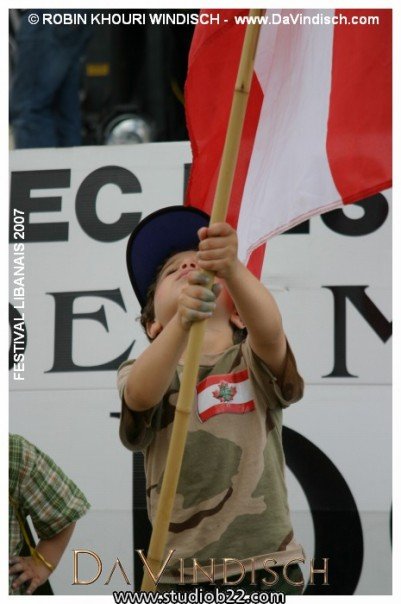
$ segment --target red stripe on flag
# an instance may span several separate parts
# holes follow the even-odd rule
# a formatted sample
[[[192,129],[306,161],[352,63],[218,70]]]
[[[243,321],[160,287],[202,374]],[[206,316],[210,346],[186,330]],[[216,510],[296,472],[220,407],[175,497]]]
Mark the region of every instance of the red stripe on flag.
[[[338,23],[334,29],[332,78],[327,141],[327,154],[334,182],[345,203],[351,203],[391,187],[391,50],[391,29],[392,11],[387,9],[361,10],[354,9],[346,10],[342,9],[335,12],[346,15],[349,20],[354,16],[379,15],[380,25],[344,24]]]
[[[192,147],[193,163],[187,190],[186,204],[198,207],[210,214],[225,137],[235,82],[245,30],[245,26],[239,26],[234,23],[233,16],[239,12],[233,10],[215,11],[209,13],[221,13],[220,22],[227,18],[229,22],[221,25],[196,26],[189,56],[187,79],[185,85],[185,97],[186,119]],[[249,10],[238,11],[246,15]],[[222,45],[228,52],[222,52]],[[202,177],[206,174],[207,178]]]
[[[254,401],[247,401],[249,402],[238,404],[230,404],[224,403],[212,406],[203,412],[199,414],[200,419],[204,422],[216,415],[226,413],[242,414],[253,411],[255,407]]]
[[[248,379],[248,370],[247,369],[231,374],[223,374],[207,376],[206,378],[197,384],[196,389],[198,393],[213,385],[217,384],[223,381],[230,383],[238,383],[244,381]]]
[[[249,259],[247,264],[247,268],[260,280],[266,248],[266,242],[258,247],[254,250],[252,252]]]
[[[190,53],[188,75],[185,87],[187,124],[192,146],[193,164],[189,180],[185,204],[197,207],[211,213],[227,128],[245,30],[245,26],[234,24],[233,14],[249,14],[248,10],[220,10],[221,21],[229,18],[229,22],[221,26],[196,27]],[[227,215],[227,222],[236,228],[244,189],[263,101],[263,93],[256,75],[254,73],[249,96],[248,107],[244,123],[237,163]],[[249,268],[259,278],[263,261],[264,248],[256,254]],[[229,52],[229,62],[226,54],[221,52],[221,35],[224,35],[224,46]],[[210,103],[201,102],[206,93]],[[211,88],[214,94],[208,93]],[[209,178],[203,178],[206,173]]]

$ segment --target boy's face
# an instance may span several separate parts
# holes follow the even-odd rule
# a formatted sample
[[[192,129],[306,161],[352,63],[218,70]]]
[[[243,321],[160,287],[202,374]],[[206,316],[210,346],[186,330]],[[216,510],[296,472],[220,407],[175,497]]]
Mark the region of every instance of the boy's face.
[[[156,287],[154,298],[154,307],[155,319],[164,327],[171,319],[177,311],[178,302],[178,298],[182,290],[187,283],[189,273],[194,270],[199,270],[196,254],[196,251],[190,250],[175,254],[168,259],[161,270],[158,277]],[[232,303],[225,288],[217,300],[218,306],[216,310],[223,306],[225,311],[230,315]]]

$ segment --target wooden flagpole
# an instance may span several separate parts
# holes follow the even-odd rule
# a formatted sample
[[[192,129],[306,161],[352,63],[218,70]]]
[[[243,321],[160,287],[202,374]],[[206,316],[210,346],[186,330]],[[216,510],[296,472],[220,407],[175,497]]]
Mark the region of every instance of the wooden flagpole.
[[[156,584],[151,574],[156,577],[161,568],[166,546],[169,525],[179,477],[187,435],[189,419],[193,401],[205,328],[205,321],[192,323],[190,330],[171,438],[159,500],[147,557],[147,566],[144,570],[144,575],[141,591],[156,591]],[[252,78],[254,60],[260,28],[260,24],[247,24],[237,77],[216,189],[210,223],[225,221],[238,154],[243,126]],[[249,16],[260,16],[265,11],[251,8]],[[212,288],[214,273],[205,271],[209,279],[207,287]]]

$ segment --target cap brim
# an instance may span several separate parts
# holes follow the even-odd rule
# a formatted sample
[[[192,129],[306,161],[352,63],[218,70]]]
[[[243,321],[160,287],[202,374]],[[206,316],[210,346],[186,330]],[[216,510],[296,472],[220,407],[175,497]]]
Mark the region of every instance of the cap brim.
[[[155,279],[159,268],[168,256],[186,250],[197,249],[199,242],[197,232],[201,227],[208,226],[210,218],[207,214],[197,208],[186,206],[171,206],[154,212],[143,219],[133,231],[128,241],[127,248],[127,267],[132,286],[142,309],[146,302],[148,289]]]

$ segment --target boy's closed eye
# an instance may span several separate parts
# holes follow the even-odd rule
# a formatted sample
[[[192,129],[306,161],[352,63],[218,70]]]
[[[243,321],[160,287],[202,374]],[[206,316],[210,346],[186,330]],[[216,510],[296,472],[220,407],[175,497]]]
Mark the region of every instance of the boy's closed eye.
[[[162,279],[171,274],[177,271],[178,267],[178,263],[172,262],[169,266],[164,268],[161,272],[159,278],[160,279]]]

